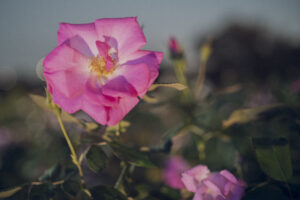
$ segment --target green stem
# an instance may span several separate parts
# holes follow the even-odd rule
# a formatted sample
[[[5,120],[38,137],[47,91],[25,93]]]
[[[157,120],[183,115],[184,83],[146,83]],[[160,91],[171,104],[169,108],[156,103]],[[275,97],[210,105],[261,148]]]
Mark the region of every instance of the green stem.
[[[176,77],[179,82],[187,87],[187,88],[182,91],[183,93],[183,97],[185,102],[187,102],[189,101],[191,96],[188,84],[185,76],[184,69],[185,65],[186,65],[184,61],[180,60],[182,61],[173,61],[173,65]]]
[[[125,163],[122,167],[121,173],[120,174],[114,186],[115,189],[118,189],[119,186],[122,181],[124,176],[127,169],[127,165]]]
[[[206,71],[206,66],[207,66],[206,62],[203,62],[202,60],[201,65],[201,66],[198,73],[198,76],[196,81],[196,85],[194,91],[194,95],[197,97],[201,91],[203,87],[205,79]]]
[[[61,128],[61,129],[66,141],[67,141],[68,146],[71,152],[71,156],[73,163],[77,166],[79,173],[80,177],[84,178],[83,177],[82,169],[78,160],[77,157],[76,153],[73,146],[67,133],[63,124],[61,117],[61,113],[58,107],[57,109],[56,107],[55,112],[55,113],[57,117],[59,124]]]
[[[212,49],[211,46],[211,38],[208,38],[205,43],[201,48],[201,61],[199,70],[198,75],[196,82],[196,84],[194,90],[194,95],[197,99],[198,96],[201,92],[204,85],[204,83],[206,75],[207,62],[211,54]]]

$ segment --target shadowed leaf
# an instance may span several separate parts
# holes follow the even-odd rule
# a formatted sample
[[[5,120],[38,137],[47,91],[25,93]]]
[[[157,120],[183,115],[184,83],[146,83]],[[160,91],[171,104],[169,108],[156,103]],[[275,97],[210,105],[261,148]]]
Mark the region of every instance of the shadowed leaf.
[[[254,108],[244,109],[235,110],[230,116],[228,119],[223,121],[223,127],[226,128],[231,126],[234,124],[242,124],[247,123],[256,119],[257,119],[258,115],[261,113],[274,108],[280,106],[280,104],[275,104],[273,105],[263,106]]]
[[[103,170],[106,166],[108,159],[108,158],[104,151],[103,151],[102,147],[96,145],[92,145],[89,149],[86,155],[87,162],[90,169],[95,172],[97,173]]]
[[[105,200],[127,200],[127,198],[120,192],[112,187],[106,186],[97,186],[91,189],[90,190],[92,195],[94,199]]]
[[[114,154],[120,159],[127,162],[131,163],[133,165],[141,167],[155,167],[155,165],[150,161],[149,157],[145,153],[132,148],[130,148],[115,142],[109,144],[113,150]]]
[[[286,196],[284,194],[278,187],[270,185],[264,185],[248,192],[247,192],[243,198],[243,200],[264,200],[268,199],[277,200],[286,200],[290,199]]]
[[[40,107],[48,111],[52,111],[51,110],[50,106],[49,106],[46,98],[42,96],[33,94],[29,94],[29,96],[33,101],[36,104]]]
[[[285,181],[285,182],[292,177],[292,169],[290,149],[288,142],[285,138],[274,139],[264,138],[258,138],[252,140],[254,148],[256,153],[257,159],[261,168],[267,175],[276,180],[281,181]]]
[[[39,181],[53,181],[57,180],[57,179],[60,174],[61,170],[61,166],[60,164],[56,164],[56,165],[49,169],[45,171],[45,172],[39,179]]]
[[[46,184],[33,185],[31,188],[29,195],[29,199],[32,200],[47,200],[54,196],[54,192],[53,191],[54,187],[50,184],[48,183],[44,183]]]

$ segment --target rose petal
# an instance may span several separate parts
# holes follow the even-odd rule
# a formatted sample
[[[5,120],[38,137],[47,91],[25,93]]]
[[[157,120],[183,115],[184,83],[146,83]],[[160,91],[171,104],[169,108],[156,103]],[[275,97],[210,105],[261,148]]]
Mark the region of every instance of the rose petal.
[[[134,87],[138,94],[145,93],[148,89],[150,87],[148,87],[150,80],[150,71],[147,65],[143,63],[139,63],[141,64],[127,65],[120,66],[116,69],[115,74],[117,75],[125,77],[126,80]]]
[[[193,200],[206,200],[208,199],[204,199],[203,196],[202,192],[202,188],[201,188],[197,189],[197,190],[193,198]]]
[[[94,56],[94,55],[91,51],[88,45],[80,36],[76,35],[76,36],[70,38],[65,41],[64,43],[80,52],[80,53],[89,58],[93,58]]]
[[[100,86],[97,85],[97,77],[91,76],[93,77],[90,77],[86,85],[85,96],[86,96],[86,100],[91,102],[94,104],[100,104],[106,107],[109,107],[114,106],[119,103],[119,99],[115,97],[109,96],[104,95]]]
[[[143,50],[141,50],[134,53],[130,56],[128,61],[124,64],[129,64],[131,65],[136,64],[143,63],[147,65],[151,73],[150,74],[150,82],[152,82],[157,78],[158,74],[159,65],[162,59],[163,55],[161,52],[154,52]]]
[[[187,189],[188,190],[192,192],[196,192],[197,188],[201,185],[201,181],[205,179],[209,174],[210,172],[206,165],[199,165],[187,171],[182,174],[182,181]]]
[[[87,100],[82,102],[82,110],[92,117],[95,120],[99,123],[103,125],[105,125],[107,123],[108,117],[108,107],[106,107],[100,104],[95,104]]]
[[[213,172],[215,173],[211,173],[209,177],[206,179],[214,183],[220,190],[222,194],[226,193],[224,191],[225,184],[226,185],[228,182],[229,181],[218,172]]]
[[[227,195],[227,199],[234,200],[238,200],[242,199],[242,198],[244,194],[245,187],[242,187],[238,185],[235,185],[231,190],[231,192]]]
[[[121,98],[119,103],[116,107],[112,107],[109,112],[109,118],[107,124],[110,126],[116,125],[119,121],[123,119],[126,114],[135,106],[138,102],[139,101],[137,97],[127,97],[125,98]]]
[[[119,58],[119,63],[123,63],[127,56],[136,51],[146,44],[146,40],[143,32],[137,21],[137,17],[131,17],[127,18],[112,18],[100,19],[95,21],[95,27],[98,34],[99,39],[104,42],[105,41],[110,42],[113,47],[118,50]]]
[[[207,188],[207,190],[210,190],[214,192],[214,196],[223,196],[222,193],[222,192],[218,186],[213,182],[208,179],[207,179],[203,181],[203,183]]]
[[[122,76],[119,76],[115,78],[111,80],[110,80],[101,88],[104,95],[115,97],[132,97],[137,96],[137,92],[133,86]]]
[[[72,68],[76,68],[80,71],[86,75],[89,71],[88,67],[90,63],[90,60],[75,49],[66,44],[68,41],[67,39],[66,43],[64,43],[58,46],[49,53],[45,58],[43,62],[44,70],[44,72],[50,73],[65,70]]]
[[[77,36],[81,37],[87,44],[89,48],[94,55],[97,55],[98,52],[97,51],[96,45],[95,43],[97,39],[97,36],[94,23],[84,24],[74,24],[64,23],[60,23],[60,25],[57,34],[58,46],[66,40],[72,37]]]
[[[114,66],[112,58],[110,57],[108,53],[110,49],[110,47],[107,43],[98,41],[96,41],[96,45],[100,55],[101,56],[105,59],[106,63],[106,68],[108,72],[113,66]]]
[[[238,181],[233,174],[232,174],[227,170],[222,170],[220,173],[220,174],[231,182],[235,184],[238,184]]]
[[[81,106],[82,96],[78,96],[77,98],[70,98],[65,96],[58,91],[53,89],[51,85],[54,85],[49,83],[48,84],[48,89],[52,95],[52,100],[58,105],[65,111],[69,113],[73,113],[76,112],[81,109]]]
[[[166,165],[163,172],[163,176],[166,183],[168,185],[173,188],[178,189],[184,189],[185,187],[182,181],[181,180],[181,173],[188,169],[189,167],[188,163],[180,157],[179,157],[173,156],[175,157],[172,157],[166,161]]]
[[[84,91],[85,84],[88,79],[88,74],[87,69],[89,64],[89,60],[77,51],[70,47],[65,44],[62,44],[56,48],[49,54],[45,58],[43,63],[44,67],[44,74],[47,84],[51,84],[52,92],[54,93],[57,91],[63,96],[71,98],[79,97]]]

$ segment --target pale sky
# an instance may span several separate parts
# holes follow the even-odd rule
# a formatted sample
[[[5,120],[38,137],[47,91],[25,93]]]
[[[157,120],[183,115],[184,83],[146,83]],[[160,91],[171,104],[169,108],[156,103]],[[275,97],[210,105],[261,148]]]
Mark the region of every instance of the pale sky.
[[[193,49],[196,36],[206,35],[215,31],[220,30],[233,20],[253,24],[258,24],[270,30],[276,35],[281,35],[287,38],[291,38],[299,41],[300,37],[300,0],[201,0],[163,0],[160,1],[156,0],[112,0],[108,1],[100,0],[0,0],[0,67],[8,67],[16,70],[19,77],[36,77],[35,71],[35,67],[38,60],[50,52],[56,46],[56,34],[59,22],[80,23],[87,23],[99,18],[138,16],[139,23],[144,25],[144,30],[148,43],[145,48],[153,50],[163,51],[167,52],[167,41],[170,36],[176,36],[188,51]],[[191,60],[195,59],[192,54],[187,58]],[[164,58],[167,63],[167,56]]]

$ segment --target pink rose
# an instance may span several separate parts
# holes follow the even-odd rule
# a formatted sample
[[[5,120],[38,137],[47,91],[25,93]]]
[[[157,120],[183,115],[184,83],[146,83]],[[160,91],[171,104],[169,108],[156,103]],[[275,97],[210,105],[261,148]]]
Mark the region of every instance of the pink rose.
[[[223,170],[219,172],[215,172],[211,173],[208,170],[206,166],[200,165],[187,171],[182,174],[182,180],[186,188],[190,191],[195,193],[193,200],[240,200],[244,193],[244,191],[247,186],[245,182],[240,180],[236,179],[233,174],[226,170]]]
[[[192,192],[196,192],[198,187],[202,185],[202,181],[206,178],[207,178],[210,173],[210,170],[204,165],[199,165],[183,173],[182,174],[182,181],[184,184],[187,190],[191,191]]]
[[[163,176],[166,184],[171,187],[175,189],[181,189],[186,188],[181,180],[181,174],[189,168],[189,166],[187,162],[180,157],[172,157],[166,161],[166,164],[163,172]]]
[[[53,101],[68,113],[73,113],[80,110],[84,111],[101,124],[111,126],[117,124],[138,102],[145,94],[158,75],[158,68],[163,56],[163,53],[144,50],[139,49],[146,44],[146,40],[141,28],[138,23],[136,17],[129,18],[99,19],[93,23],[87,24],[73,24],[61,23],[58,32],[58,46],[47,55],[44,60],[44,74],[47,84],[48,89],[52,95]]]

